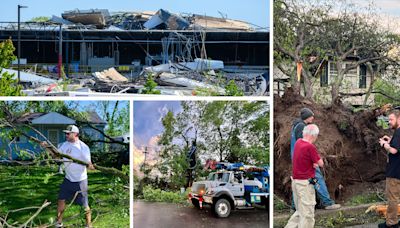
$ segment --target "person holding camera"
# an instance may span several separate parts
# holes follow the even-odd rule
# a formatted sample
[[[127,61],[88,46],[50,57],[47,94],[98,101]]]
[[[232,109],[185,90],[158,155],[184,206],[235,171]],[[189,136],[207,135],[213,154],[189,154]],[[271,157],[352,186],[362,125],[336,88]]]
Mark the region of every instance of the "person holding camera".
[[[292,189],[296,210],[289,220],[285,228],[309,228],[314,227],[315,222],[314,213],[316,202],[315,194],[316,194],[314,186],[317,182],[315,176],[317,167],[323,167],[324,164],[314,144],[317,139],[319,132],[319,128],[314,124],[309,124],[304,127],[303,132],[303,138],[298,139],[294,146],[292,174]]]
[[[395,131],[392,137],[386,135],[379,139],[380,145],[387,151],[388,157],[386,168],[386,195],[388,202],[387,214],[386,218],[386,222],[382,223],[377,226],[380,228],[392,227],[396,228],[399,227],[398,220],[398,205],[400,202],[400,153],[398,152],[400,149],[400,110],[395,110],[389,114],[389,124],[390,128],[394,129]]]

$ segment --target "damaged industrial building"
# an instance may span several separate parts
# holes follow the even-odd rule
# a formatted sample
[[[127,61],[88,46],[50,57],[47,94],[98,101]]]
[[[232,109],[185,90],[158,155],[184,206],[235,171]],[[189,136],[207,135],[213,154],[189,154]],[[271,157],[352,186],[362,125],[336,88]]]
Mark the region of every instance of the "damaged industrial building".
[[[161,9],[156,12],[121,12],[111,13],[103,9],[65,11],[60,17],[54,16],[46,22],[21,22],[21,45],[20,54],[21,69],[25,76],[20,80],[24,85],[24,92],[29,95],[89,95],[101,93],[141,93],[150,75],[157,84],[156,88],[161,94],[178,95],[220,95],[228,95],[226,86],[233,82],[245,95],[269,95],[269,31],[265,28],[259,28],[246,22],[221,17],[221,18],[192,14],[177,14]],[[17,23],[0,22],[0,40],[11,38],[16,48],[18,34]],[[12,69],[3,69],[11,71],[17,69],[14,63]],[[67,87],[63,82],[68,81]]]

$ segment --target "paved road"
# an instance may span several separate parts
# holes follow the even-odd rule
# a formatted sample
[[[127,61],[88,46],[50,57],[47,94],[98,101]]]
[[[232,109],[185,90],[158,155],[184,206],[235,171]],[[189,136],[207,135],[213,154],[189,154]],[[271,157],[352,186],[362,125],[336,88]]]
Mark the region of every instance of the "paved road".
[[[209,208],[199,210],[191,206],[183,206],[174,204],[160,203],[149,203],[141,201],[134,201],[133,213],[134,215],[134,228],[146,228],[150,227],[159,228],[206,228],[210,227],[227,228],[256,228],[260,227],[264,228],[269,227],[269,218],[267,210],[258,209],[233,211],[228,219],[218,219],[213,216]]]

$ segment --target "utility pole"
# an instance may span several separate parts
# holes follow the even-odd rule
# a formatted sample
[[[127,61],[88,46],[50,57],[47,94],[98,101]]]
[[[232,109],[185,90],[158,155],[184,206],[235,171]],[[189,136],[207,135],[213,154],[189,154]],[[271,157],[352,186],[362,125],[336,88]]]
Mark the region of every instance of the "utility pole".
[[[62,38],[63,40],[62,33],[62,24],[60,24],[59,27],[59,42],[58,59],[58,72],[59,80],[62,76]]]
[[[147,158],[148,151],[148,147],[145,147],[145,149],[143,153],[144,153],[144,161],[142,165],[142,170],[145,171],[146,160]]]
[[[20,83],[20,57],[21,47],[20,40],[21,42],[20,25],[20,9],[23,8],[27,8],[27,6],[18,5],[18,43],[17,47],[18,46],[17,61],[18,67],[17,65],[18,71],[18,83]]]

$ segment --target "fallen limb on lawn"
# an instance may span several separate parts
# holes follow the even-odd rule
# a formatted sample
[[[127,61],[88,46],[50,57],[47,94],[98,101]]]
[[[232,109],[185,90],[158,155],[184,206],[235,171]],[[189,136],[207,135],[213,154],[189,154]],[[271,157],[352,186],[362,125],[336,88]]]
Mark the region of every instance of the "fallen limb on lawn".
[[[43,204],[40,206],[27,207],[18,209],[12,210],[9,211],[4,218],[0,217],[0,227],[11,228],[24,228],[28,227],[28,224],[33,221],[34,218],[38,216],[43,209],[51,204],[49,201],[48,203],[46,199]],[[26,210],[33,210],[31,209],[36,209],[36,212],[26,221],[22,224],[20,225],[15,222],[12,224],[8,224],[7,222],[7,218],[10,213],[18,212]]]
[[[386,218],[387,213],[387,209],[388,205],[382,204],[380,205],[373,205],[368,208],[365,212],[366,213],[368,213],[372,211],[375,211],[377,214]],[[398,215],[400,215],[400,204],[398,204]]]

